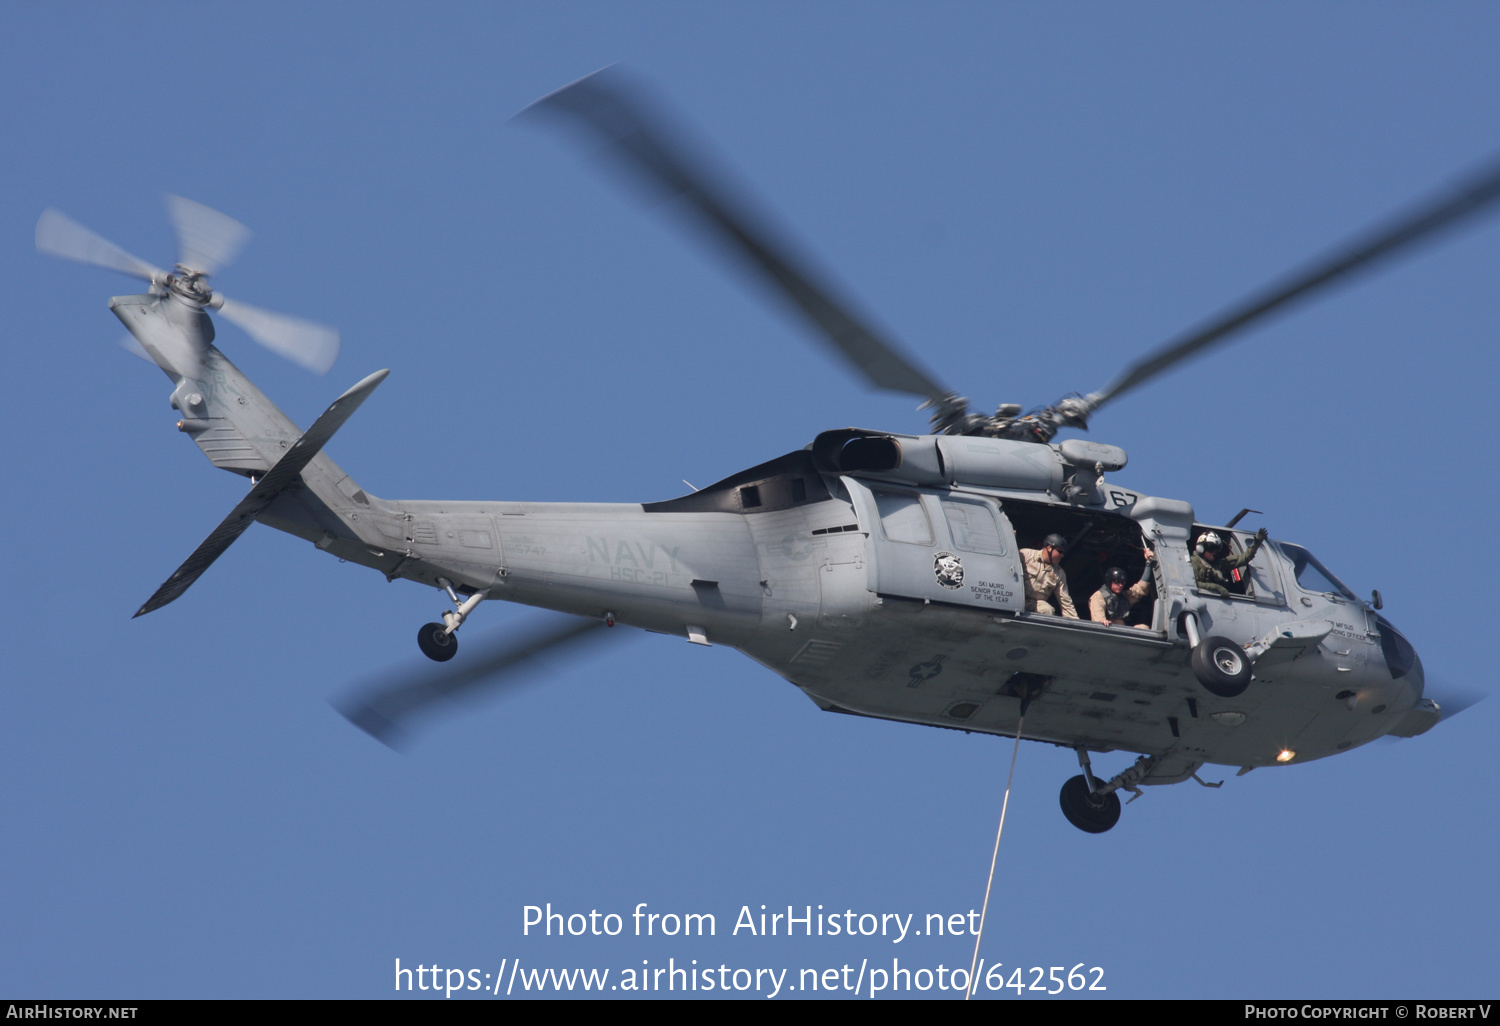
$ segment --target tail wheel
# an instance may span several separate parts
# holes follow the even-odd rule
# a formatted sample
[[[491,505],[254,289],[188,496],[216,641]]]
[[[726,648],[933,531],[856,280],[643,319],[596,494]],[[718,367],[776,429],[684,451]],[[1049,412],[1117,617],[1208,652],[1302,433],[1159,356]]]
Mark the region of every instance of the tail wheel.
[[[443,662],[453,658],[457,650],[457,639],[455,635],[447,632],[444,623],[426,623],[418,630],[418,645],[423,654],[434,661]]]
[[[1222,698],[1233,698],[1243,693],[1249,685],[1252,675],[1252,668],[1242,646],[1228,639],[1217,636],[1211,636],[1204,639],[1193,649],[1190,662],[1193,670],[1199,681],[1211,693]]]
[[[1101,797],[1093,794],[1085,777],[1081,774],[1068,779],[1061,788],[1060,805],[1064,815],[1072,825],[1086,832],[1096,834],[1105,832],[1112,828],[1120,818],[1122,805],[1116,791]]]

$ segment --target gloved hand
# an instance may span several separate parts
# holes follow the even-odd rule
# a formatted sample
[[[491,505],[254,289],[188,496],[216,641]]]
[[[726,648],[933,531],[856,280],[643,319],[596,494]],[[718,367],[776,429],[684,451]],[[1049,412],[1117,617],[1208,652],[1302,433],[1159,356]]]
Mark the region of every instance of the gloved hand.
[[[1262,527],[1255,533],[1255,539],[1257,543],[1262,543],[1266,541],[1268,536],[1267,528]]]

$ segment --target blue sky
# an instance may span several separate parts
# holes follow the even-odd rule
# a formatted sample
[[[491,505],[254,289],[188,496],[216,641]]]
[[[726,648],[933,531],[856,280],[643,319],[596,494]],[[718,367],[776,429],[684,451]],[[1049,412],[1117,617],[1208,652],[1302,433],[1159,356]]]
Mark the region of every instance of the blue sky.
[[[326,699],[392,667],[420,667],[413,632],[442,607],[434,594],[331,560],[297,539],[254,527],[181,601],[137,621],[129,616],[243,493],[174,431],[166,378],[121,350],[107,297],[134,291],[129,279],[36,255],[35,218],[53,205],[144,258],[165,264],[174,251],[159,195],[178,192],[239,218],[258,234],[220,283],[238,299],[338,325],[344,353],[325,379],[280,361],[221,323],[220,346],[301,424],[370,370],[393,373],[329,447],[342,466],[379,496],[600,501],[661,500],[793,449],[837,425],[921,430],[908,399],[867,393],[758,292],[559,133],[507,119],[538,96],[615,61],[647,80],[864,309],[978,404],[1039,403],[1100,386],[1138,353],[1500,151],[1500,9],[1484,4],[546,4],[521,5],[34,5],[11,7],[0,42],[0,274],[10,321],[0,385],[1,464],[13,541],[4,569],[0,771],[0,993],[41,997],[377,997],[392,993],[395,963],[471,969],[711,965],[755,969],[968,966],[966,938],[731,937],[741,906],[924,916],[978,908],[1011,747],[1003,740],[822,714],[794,688],[732,651],[625,633],[580,660],[551,662],[502,697],[434,723],[408,755],[395,755],[347,725]],[[1493,993],[1500,814],[1487,785],[1500,705],[1486,701],[1421,738],[1239,778],[1150,790],[1106,836],[1080,834],[1057,811],[1057,787],[1077,769],[1070,751],[1026,744],[1020,754],[983,955],[1011,967],[1102,966],[1108,997],[1477,996]],[[1500,218],[1467,228],[1115,403],[1091,435],[1127,449],[1131,488],[1190,501],[1208,522],[1255,506],[1274,535],[1304,543],[1360,593],[1378,587],[1436,683],[1489,690],[1496,576],[1493,451]],[[524,906],[566,911],[714,913],[715,938],[522,936]],[[524,625],[529,611],[485,605],[465,632]]]

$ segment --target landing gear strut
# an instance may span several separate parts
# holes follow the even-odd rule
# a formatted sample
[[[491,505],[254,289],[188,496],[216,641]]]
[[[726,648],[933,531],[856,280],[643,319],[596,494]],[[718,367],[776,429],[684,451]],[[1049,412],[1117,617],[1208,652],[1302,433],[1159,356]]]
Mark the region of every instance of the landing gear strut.
[[[457,650],[457,639],[455,633],[472,611],[488,594],[487,590],[476,592],[461,601],[447,578],[439,578],[437,582],[446,591],[456,608],[442,613],[443,621],[424,624],[418,631],[418,645],[423,654],[434,661],[443,662],[453,658]]]

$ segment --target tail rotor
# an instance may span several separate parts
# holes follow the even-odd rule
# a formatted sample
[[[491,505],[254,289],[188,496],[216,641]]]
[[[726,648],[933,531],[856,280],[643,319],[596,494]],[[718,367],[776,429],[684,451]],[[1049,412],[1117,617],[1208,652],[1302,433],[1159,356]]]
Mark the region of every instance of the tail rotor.
[[[317,374],[325,374],[336,360],[340,346],[339,332],[330,327],[269,311],[215,294],[208,305],[221,311],[224,317],[237,325],[263,346]]]
[[[219,311],[264,347],[320,375],[334,364],[341,344],[337,330],[314,322],[279,314],[228,298],[210,287],[207,280],[232,262],[253,234],[242,223],[205,205],[170,194],[165,197],[169,216],[178,240],[178,261],[173,272],[166,272],[133,255],[51,207],[40,216],[36,230],[36,248],[42,253],[122,273],[148,281],[153,294],[169,294],[189,305]]]
[[[163,285],[168,273],[143,261],[69,218],[54,208],[47,208],[37,222],[35,241],[38,251],[49,255],[115,271],[143,279],[155,286]]]
[[[177,236],[179,253],[177,265],[180,270],[213,276],[233,262],[253,234],[247,227],[236,220],[195,201],[169,194],[165,198],[170,220]]]

